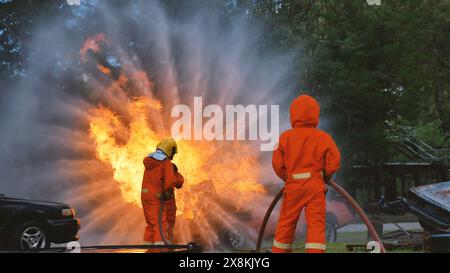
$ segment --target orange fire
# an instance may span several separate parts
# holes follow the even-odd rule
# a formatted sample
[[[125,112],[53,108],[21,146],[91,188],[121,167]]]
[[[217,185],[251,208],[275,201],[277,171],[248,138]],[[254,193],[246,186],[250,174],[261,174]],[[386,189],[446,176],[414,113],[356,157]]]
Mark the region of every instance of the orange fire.
[[[125,201],[140,206],[140,192],[144,167],[142,161],[145,156],[155,150],[155,146],[163,136],[156,133],[150,126],[148,116],[162,113],[162,106],[160,102],[146,97],[138,97],[128,103],[127,110],[130,117],[129,126],[125,125],[118,115],[106,107],[100,107],[93,109],[90,120],[90,133],[96,144],[96,150],[98,159],[111,165],[114,171],[114,180],[118,182]],[[184,176],[186,181],[185,187],[177,193],[179,212],[188,218],[192,218],[191,208],[183,205],[191,198],[195,200],[195,196],[183,196],[183,189],[207,180],[212,180],[216,191],[223,197],[233,202],[236,207],[240,207],[251,198],[254,193],[263,192],[263,188],[258,183],[258,164],[256,154],[250,146],[236,142],[218,142],[178,141],[179,152],[175,157],[174,162]],[[124,143],[120,143],[119,138],[128,138]]]
[[[103,33],[101,33],[89,38],[85,41],[84,46],[80,49],[80,53],[82,61],[85,62],[87,59],[87,54],[90,50],[95,53],[97,53],[100,51],[101,47],[100,48],[100,43],[105,43],[107,42],[106,37]]]
[[[111,70],[108,68],[104,66],[99,64],[98,66],[97,64],[97,69],[106,75],[109,76],[111,75]]]
[[[104,96],[112,101],[104,105],[91,108],[89,112],[89,134],[95,145],[96,156],[98,160],[109,165],[113,171],[113,183],[119,187],[124,202],[133,204],[140,207],[141,184],[144,170],[143,161],[144,157],[155,150],[156,145],[162,138],[167,137],[171,126],[170,118],[165,118],[164,112],[165,108],[161,101],[155,98],[153,91],[153,85],[144,71],[127,67],[120,73],[120,77],[116,80],[111,79],[112,83],[109,87],[105,88],[105,92],[111,94]],[[178,214],[181,218],[197,221],[207,221],[206,215],[198,215],[198,208],[205,205],[205,198],[210,198],[213,192],[237,209],[241,208],[247,203],[264,192],[264,188],[258,182],[259,173],[257,151],[254,147],[243,142],[233,141],[177,141],[179,151],[174,160],[185,179],[185,183],[182,189],[176,191]],[[94,41],[105,40],[105,36],[97,36],[87,41],[83,51],[82,59],[88,49],[99,50]],[[207,187],[202,184],[208,180]]]

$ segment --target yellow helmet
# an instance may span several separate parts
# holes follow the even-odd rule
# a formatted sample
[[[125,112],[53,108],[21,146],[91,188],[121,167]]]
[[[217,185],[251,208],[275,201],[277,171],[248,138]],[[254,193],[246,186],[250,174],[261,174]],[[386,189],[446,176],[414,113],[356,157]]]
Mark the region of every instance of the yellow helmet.
[[[157,144],[156,148],[161,150],[162,151],[169,157],[171,157],[178,152],[177,149],[177,145],[174,139],[172,138],[166,138],[168,139],[163,139]]]

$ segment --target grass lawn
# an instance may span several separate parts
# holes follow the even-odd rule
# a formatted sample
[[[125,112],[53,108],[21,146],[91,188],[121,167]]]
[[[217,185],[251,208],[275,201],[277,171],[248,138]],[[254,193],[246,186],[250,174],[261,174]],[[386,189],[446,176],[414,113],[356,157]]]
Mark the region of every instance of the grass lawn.
[[[359,247],[350,252],[346,247],[346,245],[367,245],[367,232],[339,232],[337,238],[338,238],[337,242],[333,243],[327,243],[327,253],[369,253],[364,247]],[[304,253],[304,238],[297,238],[295,243],[293,245],[293,253]],[[424,250],[416,250],[405,248],[400,248],[393,250],[387,250],[388,253],[424,253]],[[264,250],[270,250],[270,247],[266,244],[264,244]]]
[[[361,247],[357,248],[350,252],[346,247],[346,245],[367,245],[367,232],[363,232],[338,232],[338,238],[337,242],[333,243],[327,243],[327,253],[368,253],[368,250],[365,249],[365,247]],[[416,250],[409,248],[397,248],[399,249],[387,250],[388,253],[423,253],[423,250]],[[297,247],[294,252],[300,253],[304,252],[304,245],[298,242]]]
[[[365,248],[360,248],[353,250],[355,251],[350,251],[345,247],[350,243],[335,242],[337,243],[328,243],[326,253],[366,253],[368,252],[363,249]],[[387,253],[424,253],[424,251],[420,250],[420,251],[404,248],[406,249],[402,249],[388,250]],[[303,247],[300,246],[295,248],[293,252],[296,253],[303,253],[305,252]]]

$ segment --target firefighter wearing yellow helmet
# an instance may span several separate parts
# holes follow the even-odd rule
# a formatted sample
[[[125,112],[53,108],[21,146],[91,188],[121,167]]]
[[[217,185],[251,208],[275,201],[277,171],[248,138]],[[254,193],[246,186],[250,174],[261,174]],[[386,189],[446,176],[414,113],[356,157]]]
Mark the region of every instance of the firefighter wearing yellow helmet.
[[[171,162],[174,156],[178,151],[176,141],[172,138],[167,138],[158,143],[155,151],[144,158],[144,164],[145,168],[142,185],[141,197],[145,219],[147,223],[144,234],[144,244],[170,244],[173,239],[173,230],[175,222],[176,212],[176,206],[174,192],[174,188],[178,189],[182,187],[184,180],[183,176],[179,173],[176,165]]]
[[[165,154],[171,159],[173,159],[173,156],[178,152],[177,147],[176,141],[172,138],[162,139],[157,145],[156,148],[160,150]]]

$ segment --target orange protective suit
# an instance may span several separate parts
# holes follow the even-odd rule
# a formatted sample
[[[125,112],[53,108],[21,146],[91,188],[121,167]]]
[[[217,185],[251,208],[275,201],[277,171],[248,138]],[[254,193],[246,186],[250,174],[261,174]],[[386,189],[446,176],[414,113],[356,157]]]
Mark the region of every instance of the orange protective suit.
[[[144,164],[145,168],[142,186],[141,199],[143,207],[145,219],[147,224],[144,234],[144,243],[149,244],[162,244],[164,243],[159,230],[159,212],[161,204],[161,200],[164,183],[165,199],[165,205],[171,202],[175,205],[174,188],[181,188],[184,181],[183,176],[174,169],[174,166],[168,158],[160,160],[150,157],[146,157],[144,160]],[[168,223],[167,215],[171,213],[165,206],[163,208],[162,223],[165,240],[171,240],[170,227]],[[171,221],[174,223],[174,216]]]
[[[305,208],[307,228],[305,250],[310,253],[323,253],[326,247],[325,242],[326,206],[326,187],[323,176],[330,177],[340,168],[340,153],[333,139],[325,132],[316,128],[319,122],[320,107],[315,99],[307,95],[301,95],[292,102],[290,109],[290,120],[293,128],[281,134],[278,145],[273,154],[272,162],[274,171],[285,183],[284,194],[274,240],[272,252],[277,253],[286,253],[291,252],[291,245],[293,241],[296,228],[301,212]]]

